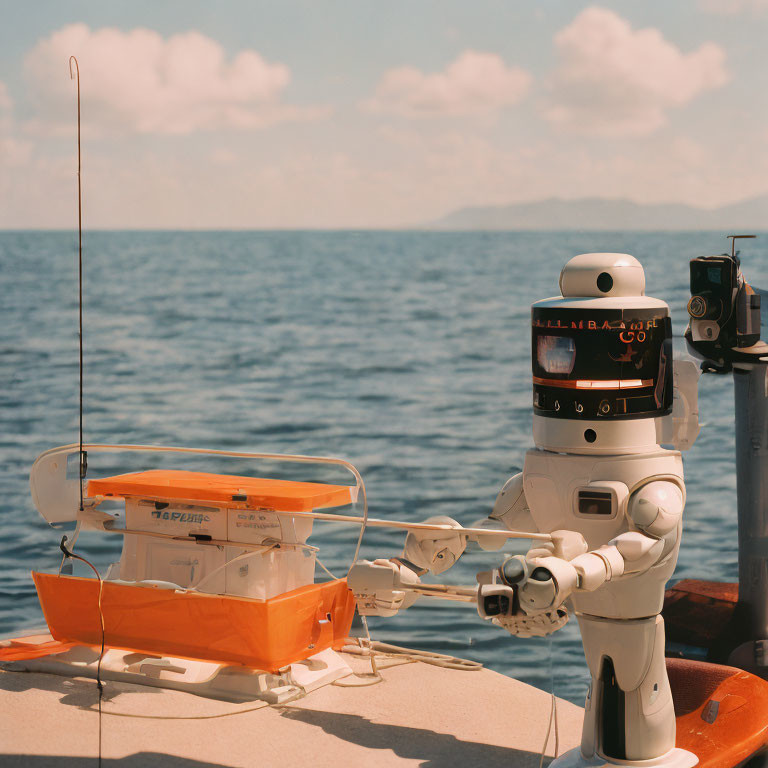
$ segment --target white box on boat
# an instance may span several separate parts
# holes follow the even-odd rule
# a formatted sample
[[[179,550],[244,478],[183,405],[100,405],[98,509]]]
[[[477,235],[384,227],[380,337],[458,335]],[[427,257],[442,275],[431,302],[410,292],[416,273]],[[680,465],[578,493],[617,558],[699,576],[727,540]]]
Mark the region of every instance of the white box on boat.
[[[185,588],[193,587],[206,579],[200,591],[261,599],[266,599],[314,582],[315,553],[307,549],[277,548],[261,553],[235,547],[222,547],[155,539],[150,536],[126,535],[119,570],[119,579],[127,581],[164,581]],[[312,530],[312,520],[278,515],[267,510],[248,510],[169,503],[128,498],[126,502],[126,529],[182,536],[201,534],[216,540],[227,540],[246,543],[261,543],[266,537],[282,542],[305,543]]]

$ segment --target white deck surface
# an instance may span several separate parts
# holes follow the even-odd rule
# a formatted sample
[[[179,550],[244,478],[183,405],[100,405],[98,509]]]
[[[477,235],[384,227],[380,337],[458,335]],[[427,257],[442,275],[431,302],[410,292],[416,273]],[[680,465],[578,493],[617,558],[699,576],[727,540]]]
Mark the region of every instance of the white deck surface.
[[[417,663],[398,664],[382,670],[383,683],[357,688],[326,686],[293,703],[270,707],[263,703],[231,704],[170,690],[106,681],[102,721],[102,753],[104,766],[136,767],[281,766],[300,768],[397,766],[510,768],[538,766],[552,698],[540,690],[488,670],[458,671]],[[52,675],[0,671],[0,767],[61,768],[97,765],[99,724],[97,687],[93,680]],[[582,709],[558,699],[560,753],[579,744]],[[368,671],[368,663],[345,655],[355,670]],[[553,736],[546,754],[553,755]]]

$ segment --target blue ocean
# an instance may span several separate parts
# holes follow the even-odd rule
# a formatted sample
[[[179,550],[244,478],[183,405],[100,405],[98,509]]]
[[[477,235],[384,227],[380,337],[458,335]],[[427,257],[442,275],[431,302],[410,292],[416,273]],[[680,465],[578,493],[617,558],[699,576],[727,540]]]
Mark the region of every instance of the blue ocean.
[[[529,306],[537,299],[557,294],[559,270],[572,255],[591,250],[633,253],[646,267],[647,293],[669,302],[679,351],[684,351],[689,259],[726,250],[725,233],[472,233],[306,231],[298,232],[88,232],[84,237],[85,438],[87,442],[176,445],[217,449],[340,456],[356,464],[366,483],[371,516],[414,521],[445,514],[468,525],[489,513],[501,484],[521,467],[524,453],[532,445]],[[38,516],[29,493],[29,469],[38,453],[78,439],[77,237],[71,232],[1,232],[0,237],[0,448],[4,491],[0,499],[0,634],[5,636],[44,624],[29,571],[58,567],[60,535]],[[580,704],[588,678],[575,620],[549,640],[513,638],[479,619],[473,605],[423,599],[397,617],[370,621],[375,639],[467,657]],[[728,376],[706,376],[700,386],[701,435],[684,459],[688,492],[683,543],[675,578],[737,579],[732,380]],[[356,529],[349,525],[323,540],[322,523],[314,524],[324,564],[342,574],[353,556]],[[82,535],[77,549],[102,570],[119,557],[120,537]],[[469,553],[441,580],[473,585],[476,573],[500,563],[501,553]],[[403,532],[369,528],[361,550],[364,557],[394,556],[401,551]],[[742,267],[757,286],[768,283],[764,240],[743,254]],[[519,542],[506,551],[525,551]]]

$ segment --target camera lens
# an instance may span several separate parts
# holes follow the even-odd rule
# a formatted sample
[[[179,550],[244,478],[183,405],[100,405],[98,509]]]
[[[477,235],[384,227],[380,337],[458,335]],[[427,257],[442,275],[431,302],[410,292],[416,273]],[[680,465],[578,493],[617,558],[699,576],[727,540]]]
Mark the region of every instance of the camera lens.
[[[509,612],[509,598],[504,595],[490,595],[485,598],[484,607],[485,614],[488,616],[496,616],[506,614]]]
[[[525,576],[526,572],[525,567],[519,559],[515,558],[510,558],[503,563],[500,569],[500,574],[503,581],[507,584],[511,586],[521,581]]]
[[[708,292],[692,296],[688,303],[687,308],[689,315],[694,319],[698,320],[702,319],[719,320],[723,312],[723,301],[715,295]]]
[[[536,567],[531,574],[531,579],[533,580],[542,582],[551,580],[552,576],[551,572],[547,568],[541,567]]]
[[[688,303],[688,312],[690,316],[697,319],[702,318],[707,314],[707,301],[701,296],[693,296]]]

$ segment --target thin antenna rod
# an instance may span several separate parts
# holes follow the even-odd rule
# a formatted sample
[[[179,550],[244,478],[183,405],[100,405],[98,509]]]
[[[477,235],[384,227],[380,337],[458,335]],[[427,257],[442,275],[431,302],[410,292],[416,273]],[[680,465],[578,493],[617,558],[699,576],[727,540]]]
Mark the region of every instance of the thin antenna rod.
[[[743,234],[739,235],[730,235],[726,238],[732,240],[732,258],[735,258],[736,254],[735,248],[737,239],[753,239],[757,237],[756,235]]]
[[[83,451],[83,302],[82,279],[82,204],[81,181],[81,121],[80,98],[80,81],[79,64],[75,56],[70,56],[69,67],[71,79],[76,79],[77,89],[77,152],[78,156],[77,165],[78,195],[78,273],[79,295],[79,473],[80,495],[80,510],[83,511],[84,480],[86,469],[86,461]],[[73,61],[76,69],[73,73]]]

